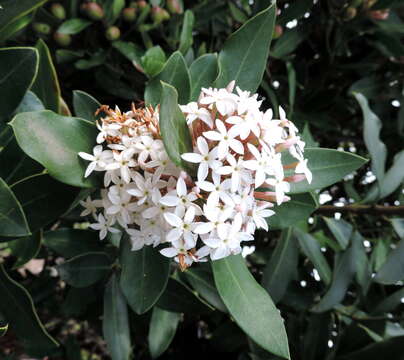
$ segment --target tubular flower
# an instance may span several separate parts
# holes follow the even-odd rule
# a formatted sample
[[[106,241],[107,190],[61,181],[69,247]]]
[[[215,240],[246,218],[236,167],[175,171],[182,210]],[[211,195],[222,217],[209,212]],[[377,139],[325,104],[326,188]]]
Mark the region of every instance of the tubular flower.
[[[243,242],[253,240],[253,233],[260,228],[268,230],[267,218],[275,214],[277,206],[290,199],[287,195],[291,182],[305,179],[311,183],[312,177],[307,161],[304,157],[304,142],[299,138],[297,128],[287,119],[284,111],[280,108],[280,119],[274,119],[272,110],[261,112],[257,94],[251,94],[238,88],[233,93],[234,81],[225,89],[202,89],[198,102],[193,102],[180,107],[186,118],[193,144],[192,152],[182,154],[183,160],[195,164],[198,168],[194,178],[177,167],[169,158],[164,146],[160,132],[158,108],[137,108],[133,105],[130,111],[123,113],[117,108],[113,111],[104,105],[100,110],[107,114],[97,125],[99,133],[93,154],[78,153],[80,157],[90,162],[85,177],[96,171],[103,171],[105,188],[100,191],[101,199],[82,202],[86,209],[82,214],[91,216],[99,222],[92,225],[92,229],[100,230],[100,238],[105,238],[108,232],[124,231],[131,240],[134,251],[150,245],[155,247],[163,243],[162,255],[175,258],[183,271],[194,262],[220,259],[229,255],[242,253]]]

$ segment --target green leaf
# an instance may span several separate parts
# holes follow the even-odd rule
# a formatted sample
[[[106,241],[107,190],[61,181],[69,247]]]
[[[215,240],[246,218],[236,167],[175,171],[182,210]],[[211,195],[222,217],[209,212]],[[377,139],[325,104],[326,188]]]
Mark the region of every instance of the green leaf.
[[[320,245],[314,237],[307,233],[295,227],[293,231],[297,238],[302,251],[312,263],[317,270],[321,279],[323,280],[326,285],[330,284],[332,275],[331,270],[327,261],[323,254],[322,254]]]
[[[35,48],[23,47],[16,47],[14,48],[6,48],[0,49],[0,63],[2,64],[0,68],[0,119],[7,120],[8,116],[10,116],[19,105],[27,91],[32,85],[38,70],[38,62],[39,56],[37,51]],[[0,14],[3,12],[0,9]]]
[[[404,288],[401,288],[382,300],[379,304],[378,303],[374,309],[373,308],[372,314],[377,314],[388,313],[394,310],[399,306],[402,305],[402,300],[404,297]]]
[[[313,196],[309,193],[305,193],[301,194],[291,195],[291,200],[283,203],[279,206],[274,207],[275,214],[268,218],[267,219],[270,229],[281,229],[289,227],[294,225],[303,220],[308,219],[313,212],[318,206]]]
[[[148,311],[158,300],[166,288],[169,274],[169,266],[170,262],[168,258],[163,257],[157,250],[149,246],[145,246],[140,250],[136,251],[132,251],[130,242],[128,238],[124,236],[121,240],[120,251],[120,263],[122,268],[122,272],[120,280],[120,285],[130,307],[138,314],[142,314]]]
[[[330,313],[323,313],[321,314],[313,314],[308,317],[308,324],[304,334],[303,345],[303,349],[302,354],[304,354],[303,360],[325,359],[329,348],[327,343],[330,335],[331,329],[331,321],[332,319]]]
[[[304,35],[302,32],[301,28],[294,28],[294,29],[286,31],[275,43],[270,52],[270,56],[277,58],[283,58],[295,51],[296,49],[304,39]]]
[[[240,256],[230,256],[226,258],[212,262],[213,271],[216,285],[220,295],[223,301],[236,322],[251,339],[264,349],[274,354],[283,358],[290,359],[287,337],[283,321],[278,310],[273,303],[267,292],[259,285],[249,271],[242,257]]]
[[[341,247],[344,251],[347,247],[353,231],[353,228],[351,224],[342,219],[338,220],[336,220],[332,218],[327,218],[325,217],[323,218],[327,225],[329,229],[334,236]]]
[[[40,230],[34,234],[28,237],[19,238],[13,241],[8,244],[12,255],[17,258],[13,265],[13,269],[16,269],[24,265],[37,256],[41,246],[42,234]]]
[[[45,108],[43,104],[39,98],[32,91],[28,91],[23,98],[19,105],[15,111],[14,115],[24,112],[29,112],[45,110]]]
[[[162,87],[161,82],[164,82],[173,86],[177,91],[179,95],[178,100],[180,104],[184,104],[188,103],[190,95],[190,78],[186,63],[181,53],[176,50],[167,61],[162,71],[157,76],[150,80],[146,87],[145,94],[145,103],[155,106],[160,102],[162,94]]]
[[[367,162],[367,160],[357,155],[350,153],[331,149],[319,148],[306,148],[304,154],[306,159],[308,159],[308,166],[313,175],[313,180],[310,184],[305,180],[295,183],[291,183],[291,194],[298,193],[307,192],[312,190],[324,188],[337,182],[360,167]]]
[[[399,281],[404,280],[404,239],[399,242],[397,246],[388,256],[385,262],[375,276],[374,281],[383,284],[395,284]]]
[[[191,174],[194,172],[193,166],[181,158],[181,154],[192,152],[192,141],[188,126],[184,115],[180,109],[177,102],[178,97],[177,92],[174,87],[162,82],[162,88],[163,86],[159,118],[160,132],[168,155],[174,164],[186,170]]]
[[[141,64],[141,58],[143,54],[143,50],[136,44],[131,42],[119,41],[114,41],[112,45],[115,49],[116,49],[124,56],[135,64]]]
[[[57,266],[58,271],[61,279],[70,285],[79,288],[87,287],[101,280],[107,275],[111,268],[112,262],[110,258],[106,253],[98,252],[92,252],[79,255]]]
[[[84,178],[84,174],[87,164],[79,158],[78,153],[81,152],[91,153],[96,140],[97,130],[93,123],[82,119],[69,117],[61,116],[50,111],[42,111],[18,114],[10,124],[13,128],[18,143],[22,150],[29,156],[43,165],[55,179],[70,185],[82,187],[94,187],[99,183],[95,177]]]
[[[394,218],[389,220],[391,222],[394,229],[398,236],[402,239],[404,239],[404,218]]]
[[[215,82],[215,87],[224,87],[234,80],[239,87],[243,90],[255,92],[260,84],[265,70],[276,17],[276,6],[273,4],[249,20],[239,29],[231,35],[225,43],[222,50],[219,55],[219,75]]]
[[[160,46],[154,46],[146,51],[146,52],[141,58],[141,64],[144,71],[147,75],[151,77],[155,76],[161,72],[164,67],[166,60],[166,56],[164,52]]]
[[[186,279],[192,286],[197,293],[210,304],[217,309],[223,312],[227,312],[226,307],[220,297],[219,293],[218,293],[214,283],[214,279],[212,273],[202,268],[189,268],[185,273]]]
[[[6,25],[5,27],[1,28],[0,33],[0,43],[1,43],[11,38],[15,35],[18,36],[18,33],[21,31],[30,24],[33,18],[33,17],[32,13],[27,14],[27,15],[20,17]]]
[[[0,310],[5,317],[9,324],[10,330],[17,336],[25,350],[34,356],[49,356],[57,348],[58,344],[47,332],[45,328],[42,324],[35,310],[32,299],[28,292],[20,285],[8,276],[2,264],[0,266],[0,291],[1,295]]]
[[[72,35],[80,33],[82,31],[92,24],[92,22],[90,21],[79,18],[73,18],[68,20],[67,20],[60,25],[57,31],[59,33],[68,35]]]
[[[0,236],[11,237],[17,237],[30,235],[30,232],[26,218],[21,205],[17,199],[13,192],[4,181],[1,177],[0,179]]]
[[[149,350],[153,359],[157,358],[161,355],[167,350],[173,339],[177,330],[178,324],[181,318],[181,314],[173,312],[166,311],[157,307],[153,308],[148,337]]]
[[[94,115],[96,111],[100,108],[101,104],[93,97],[87,93],[76,89],[73,93],[73,108],[76,116],[90,121],[95,121],[98,117]]]
[[[191,101],[196,101],[200,94],[202,87],[210,87],[213,83],[217,76],[218,72],[218,59],[216,54],[205,54],[195,60],[191,65],[189,70],[191,82]]]
[[[131,353],[131,344],[129,322],[129,316],[126,301],[119,286],[119,281],[114,273],[111,278],[106,287],[104,295],[103,334],[109,351],[113,360],[129,360]]]
[[[287,229],[283,230],[282,234],[271,257],[264,270],[263,274],[262,285],[268,292],[275,304],[281,300],[285,294],[288,286],[290,282],[296,274],[297,269],[299,252],[297,244],[297,240],[293,234],[291,227]]]
[[[105,20],[108,25],[113,25],[116,21],[121,13],[125,5],[125,0],[109,0],[104,2]]]
[[[184,14],[183,26],[182,29],[180,37],[179,51],[184,55],[188,52],[193,43],[193,35],[192,33],[195,20],[194,13],[190,10],[186,10]]]
[[[9,325],[5,318],[0,311],[0,338],[6,334],[8,330]]]
[[[65,258],[70,258],[90,252],[97,252],[102,251],[102,247],[99,241],[97,233],[93,231],[67,228],[51,231],[44,232],[43,241],[44,245],[54,251],[59,255]]]
[[[35,81],[32,86],[32,91],[37,95],[44,105],[46,109],[59,113],[60,111],[60,100],[61,92],[55,68],[48,48],[44,41],[41,39],[37,42],[36,46],[39,56],[39,66],[37,75]]]
[[[289,98],[289,102],[288,119],[292,119],[294,107],[296,92],[296,72],[291,62],[287,62],[286,65],[288,77]]]

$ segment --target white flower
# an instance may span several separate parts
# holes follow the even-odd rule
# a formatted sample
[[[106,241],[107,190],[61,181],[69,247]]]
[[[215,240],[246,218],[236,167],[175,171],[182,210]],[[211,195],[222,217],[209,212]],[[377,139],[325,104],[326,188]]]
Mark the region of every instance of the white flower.
[[[254,176],[255,180],[255,188],[257,188],[264,183],[266,178],[266,174],[271,175],[273,174],[271,163],[271,159],[273,161],[268,155],[269,154],[265,151],[260,152],[255,146],[251,144],[247,144],[248,148],[254,157],[256,159],[246,160],[243,162],[243,166],[248,169],[256,172]]]
[[[136,171],[134,177],[136,187],[134,188],[126,190],[129,194],[134,196],[138,198],[137,205],[141,205],[148,199],[156,198],[158,190],[165,186],[165,182],[161,181],[158,176],[154,176],[150,174],[145,173],[146,178]]]
[[[252,179],[250,174],[245,168],[243,164],[244,162],[242,157],[239,157],[237,161],[233,155],[229,155],[225,158],[230,165],[219,167],[221,168],[216,169],[216,173],[223,175],[231,175],[231,191],[235,193],[238,189],[242,181],[248,184],[252,183]]]
[[[180,105],[182,112],[187,114],[186,119],[189,126],[197,119],[201,120],[211,128],[213,127],[213,121],[210,113],[207,109],[203,108],[199,108],[197,103],[195,102],[190,102],[189,104],[185,105]]]
[[[159,151],[163,148],[163,144],[161,140],[156,140],[154,139],[150,136],[141,136],[140,138],[141,142],[139,141],[135,143],[134,147],[140,151],[140,152],[138,156],[138,160],[139,164],[144,164],[148,157],[153,154],[158,152]]]
[[[227,119],[226,122],[233,125],[232,129],[236,135],[239,135],[242,140],[246,140],[252,131],[256,137],[260,137],[260,128],[258,122],[260,114],[257,110],[257,112],[249,112],[245,115],[241,116],[232,116]]]
[[[244,149],[243,145],[240,141],[235,139],[238,135],[235,130],[234,131],[232,127],[230,130],[227,130],[224,124],[221,120],[217,119],[215,123],[218,131],[209,131],[202,133],[207,139],[219,142],[218,147],[218,158],[223,159],[228,152],[229,148],[233,149],[237,153],[242,154],[244,153]]]
[[[172,207],[176,207],[184,209],[190,206],[198,206],[192,202],[197,199],[197,195],[193,192],[188,192],[186,184],[184,180],[180,177],[177,181],[176,191],[171,191],[164,196],[160,199],[160,203],[166,206]]]
[[[121,127],[121,125],[117,123],[108,124],[102,123],[102,125],[101,126],[97,120],[96,125],[97,127],[100,132],[99,133],[96,140],[98,144],[100,144],[104,142],[108,135],[114,137],[119,135],[119,130]]]
[[[106,166],[106,170],[111,170],[120,169],[120,174],[122,179],[127,183],[129,183],[131,179],[131,175],[130,168],[137,165],[135,160],[133,159],[134,151],[133,149],[128,149],[130,150],[123,151],[119,153],[115,152],[113,153],[114,161]]]
[[[230,115],[236,111],[237,107],[237,96],[227,91],[227,89],[210,89],[202,88],[202,92],[206,95],[200,99],[200,103],[206,105],[211,105],[215,104],[216,107],[220,114],[224,116],[226,115]]]
[[[100,200],[92,200],[90,196],[88,196],[85,201],[80,201],[80,203],[85,209],[81,212],[80,216],[82,216],[93,215],[96,220],[96,216],[97,208],[103,207],[102,206],[102,201]]]
[[[206,234],[214,230],[221,232],[224,227],[225,223],[230,217],[233,211],[233,208],[225,208],[222,210],[216,207],[212,207],[205,205],[203,208],[203,213],[207,220],[198,224],[194,229],[194,233],[199,234]]]
[[[284,200],[285,194],[286,193],[290,191],[290,184],[287,182],[273,178],[267,178],[265,182],[269,185],[274,187],[275,189],[275,193],[276,197],[277,205],[281,205]]]
[[[269,217],[275,214],[276,213],[272,210],[266,208],[271,205],[268,203],[265,204],[260,206],[255,206],[252,211],[252,217],[254,222],[257,227],[257,228],[261,228],[267,231],[268,231],[268,224],[265,218]]]
[[[174,242],[183,237],[185,242],[187,246],[194,247],[196,244],[195,238],[192,232],[196,225],[194,222],[195,212],[195,208],[189,207],[186,212],[183,219],[172,213],[165,213],[164,216],[165,220],[174,228],[167,234],[166,240],[169,242]]]
[[[126,229],[126,232],[130,235],[130,239],[132,246],[131,250],[134,251],[140,250],[142,248],[146,245],[151,245],[152,243],[151,238],[144,233],[144,232],[134,229]]]
[[[94,147],[93,151],[93,155],[83,152],[79,152],[78,155],[82,158],[86,160],[91,161],[87,168],[84,176],[87,177],[95,170],[100,171],[104,169],[106,165],[106,162],[112,155],[111,151],[103,151],[103,149],[102,145],[98,145]]]
[[[112,233],[116,233],[120,232],[119,230],[112,227],[113,223],[114,223],[113,218],[107,216],[107,220],[101,213],[98,216],[98,223],[96,223],[90,224],[90,228],[94,229],[99,231],[99,236],[101,241],[102,240],[107,236],[108,231]]]
[[[218,148],[216,147],[209,152],[209,147],[205,139],[201,135],[197,140],[197,147],[200,153],[185,153],[181,155],[184,160],[193,163],[199,163],[198,171],[197,173],[198,181],[202,181],[205,180],[209,172],[209,168],[214,169],[221,165],[221,161],[217,160],[218,152]]]
[[[232,200],[228,192],[231,187],[231,179],[226,179],[223,181],[221,181],[221,176],[216,173],[212,173],[212,182],[204,181],[199,181],[196,183],[199,188],[205,191],[210,193],[207,202],[208,206],[211,202],[212,205],[217,203],[220,200],[227,204],[231,204]]]

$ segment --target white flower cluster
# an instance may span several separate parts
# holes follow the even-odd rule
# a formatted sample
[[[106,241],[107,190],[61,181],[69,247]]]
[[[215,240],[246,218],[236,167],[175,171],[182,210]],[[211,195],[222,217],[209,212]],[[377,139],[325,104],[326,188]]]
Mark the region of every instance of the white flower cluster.
[[[167,156],[160,134],[158,112],[151,108],[137,109],[133,106],[130,112],[123,113],[103,107],[108,116],[102,119],[98,125],[99,132],[97,144],[92,154],[78,153],[84,159],[90,161],[85,176],[89,176],[93,171],[103,171],[105,189],[101,189],[101,200],[83,200],[83,216],[91,215],[98,221],[90,227],[100,231],[100,239],[105,238],[108,232],[126,231],[130,237],[133,251],[140,249],[145,245],[168,244],[160,252],[165,256],[175,258],[183,270],[194,262],[205,261],[209,256],[213,261],[242,251],[242,242],[253,240],[253,234],[257,228],[268,230],[266,218],[274,214],[270,208],[289,199],[285,194],[290,190],[290,182],[306,179],[311,182],[311,174],[303,155],[304,143],[297,135],[298,130],[285,116],[284,110],[280,108],[280,119],[273,119],[273,111],[260,112],[261,101],[254,94],[238,89],[233,94],[233,82],[225,89],[202,89],[199,100],[180,107],[186,117],[193,143],[193,152],[182,154],[183,160],[197,165],[197,171],[194,178],[177,168]],[[297,161],[282,165],[284,152],[289,153]]]

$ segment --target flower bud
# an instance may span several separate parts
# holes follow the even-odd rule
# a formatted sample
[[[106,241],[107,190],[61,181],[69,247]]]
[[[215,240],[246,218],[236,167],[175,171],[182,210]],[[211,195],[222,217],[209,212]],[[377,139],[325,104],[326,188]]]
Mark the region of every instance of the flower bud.
[[[72,39],[70,35],[66,34],[58,33],[60,32],[55,32],[53,36],[54,39],[57,44],[63,47],[68,47],[71,43]]]
[[[130,7],[129,8],[125,8],[122,13],[123,20],[127,22],[133,22],[136,18],[136,8]]]
[[[151,15],[154,22],[155,23],[157,24],[169,19],[170,17],[169,13],[164,9],[161,9],[163,8],[157,6],[152,8],[152,15]]]
[[[274,29],[273,38],[273,39],[277,39],[282,36],[283,32],[283,27],[280,25],[276,25]]]
[[[81,8],[82,8],[83,12],[86,14],[89,19],[96,21],[100,20],[104,18],[104,11],[102,7],[98,4],[94,2],[90,2],[90,3],[83,4]]]
[[[357,9],[353,7],[348,7],[345,12],[344,16],[344,20],[347,21],[351,20],[356,17],[357,13]]]
[[[36,22],[32,24],[34,31],[38,33],[39,34],[45,35],[49,35],[51,31],[51,28],[49,24]]]
[[[385,20],[389,17],[390,11],[390,9],[385,9],[381,10],[377,10],[371,11],[369,13],[369,17],[375,20]]]
[[[137,7],[140,9],[146,8],[148,5],[146,1],[142,0],[141,0],[137,2]]]
[[[121,34],[120,30],[118,27],[114,26],[110,26],[106,31],[105,34],[106,38],[110,41],[114,41],[119,39]]]
[[[182,4],[180,0],[167,0],[167,7],[169,11],[173,14],[182,14],[183,12],[183,8]]]
[[[64,7],[59,3],[53,3],[50,8],[51,12],[56,18],[60,20],[64,20],[66,17],[66,12]]]

